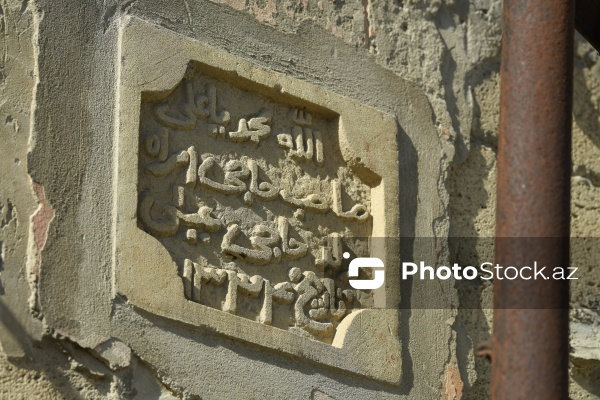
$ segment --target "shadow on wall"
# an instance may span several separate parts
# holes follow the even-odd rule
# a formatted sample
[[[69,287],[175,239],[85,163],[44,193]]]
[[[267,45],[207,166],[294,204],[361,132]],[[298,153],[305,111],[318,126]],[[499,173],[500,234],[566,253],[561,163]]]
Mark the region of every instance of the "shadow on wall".
[[[413,261],[413,251],[415,244],[415,230],[417,207],[417,194],[419,185],[418,162],[418,154],[410,139],[399,124],[398,128],[399,168],[399,180],[401,184],[399,203],[399,223],[401,240],[400,241],[400,253],[402,260]],[[398,336],[401,342],[402,372],[402,386],[403,392],[409,393],[414,384],[413,362],[409,347],[410,339],[410,330],[412,286],[412,279],[401,280],[400,290],[401,298]],[[402,185],[402,182],[412,183],[412,185],[406,184]]]
[[[93,354],[91,350],[83,348],[65,338],[46,336],[34,345],[34,356],[7,359],[0,356],[0,398],[42,398],[89,399],[112,398],[117,392],[119,397],[134,400],[165,400],[177,398],[155,378],[159,375],[148,365],[134,356],[129,365],[113,370]],[[23,329],[11,317],[5,306],[0,303],[4,325],[10,323],[11,331],[14,335],[24,337]],[[189,400],[194,400],[198,397],[188,396]]]
[[[598,384],[600,381],[600,365],[596,362],[585,362],[580,364],[572,364],[572,367],[570,371],[571,378],[580,388],[593,395],[600,397],[600,388]]]
[[[494,193],[490,188],[490,183],[495,178],[494,171],[496,154],[491,148],[473,142],[467,159],[463,164],[453,166],[450,175],[450,238],[451,262],[464,266],[470,265],[477,266],[486,261],[493,261],[493,246],[494,206]],[[459,300],[458,312],[452,328],[456,336],[456,356],[461,377],[464,384],[463,399],[480,399],[489,397],[489,387],[491,380],[491,367],[489,361],[475,356],[474,352],[478,344],[490,338],[491,327],[488,321],[492,309],[490,284],[481,280],[469,281],[457,281],[455,285]],[[470,366],[474,364],[475,377],[470,376]]]
[[[453,127],[459,136],[455,140],[455,157],[448,176],[449,204],[449,234],[450,262],[465,266],[478,266],[485,261],[493,261],[493,243],[495,212],[495,165],[496,161],[498,100],[499,96],[494,77],[500,71],[500,46],[474,64],[469,65],[464,77],[455,77],[457,64],[451,49],[445,49],[442,69],[445,85],[445,100],[452,119]],[[462,400],[488,398],[491,379],[491,366],[488,360],[474,356],[478,344],[489,339],[491,332],[491,291],[490,284],[481,280],[471,281],[458,281],[454,282],[459,302],[456,316],[452,325],[456,343],[456,360],[463,385]],[[473,8],[473,2],[458,1],[453,9],[441,8],[437,25],[443,29],[459,29],[451,13],[457,13],[460,21],[467,21],[480,11],[480,7]],[[464,117],[461,121],[457,102],[469,103],[470,98],[472,103],[472,123],[469,127]]]
[[[27,332],[4,303],[0,299],[0,339],[7,358],[0,358],[0,376],[4,382],[1,386],[0,397],[24,396],[26,394],[32,398],[51,395],[68,398],[82,398],[85,378],[78,377],[80,381],[79,383],[68,377],[70,371],[83,372],[76,369],[77,365],[72,358],[66,355],[64,349],[59,349],[60,345],[47,335],[41,342],[35,344],[35,358],[28,337]],[[94,391],[104,395],[108,394],[110,387],[110,380],[103,383],[99,376],[84,375],[95,388]]]
[[[8,358],[25,358],[30,359],[32,358],[32,354],[27,332],[10,310],[4,303],[0,296],[0,342],[4,351]]]

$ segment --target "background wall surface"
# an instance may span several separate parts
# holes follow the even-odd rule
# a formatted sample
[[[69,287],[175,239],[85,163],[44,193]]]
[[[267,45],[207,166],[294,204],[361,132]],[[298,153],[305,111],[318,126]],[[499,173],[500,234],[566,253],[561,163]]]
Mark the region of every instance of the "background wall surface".
[[[357,399],[374,398],[439,399],[487,399],[490,380],[490,362],[474,355],[477,344],[490,338],[492,327],[492,285],[488,282],[446,282],[435,288],[414,284],[385,287],[402,297],[397,329],[390,334],[400,342],[399,381],[394,384],[346,372],[304,357],[249,344],[207,328],[199,331],[191,325],[154,315],[115,291],[115,205],[118,188],[118,161],[120,88],[129,84],[118,79],[124,66],[122,32],[134,18],[175,36],[173,41],[197,41],[276,76],[285,76],[390,116],[397,120],[398,226],[402,259],[416,258],[418,244],[405,238],[429,239],[425,252],[437,262],[474,265],[493,260],[493,248],[502,2],[490,0],[461,1],[333,0],[274,1],[270,0],[178,0],[85,0],[0,0],[0,125],[0,345],[0,398],[226,399],[231,398]],[[572,198],[572,264],[578,267],[579,280],[571,282],[571,398],[600,399],[600,294],[598,205],[600,178],[600,65],[598,53],[576,34],[574,81]],[[418,307],[427,296],[443,298],[445,307]],[[158,42],[152,37],[138,50],[140,57],[151,53]],[[125,105],[131,110],[139,110],[139,103]]]

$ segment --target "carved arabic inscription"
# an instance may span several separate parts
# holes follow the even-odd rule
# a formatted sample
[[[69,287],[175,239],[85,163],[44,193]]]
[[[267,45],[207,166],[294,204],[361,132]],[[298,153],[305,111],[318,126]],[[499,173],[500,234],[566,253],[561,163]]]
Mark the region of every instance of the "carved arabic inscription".
[[[303,106],[286,104],[200,73],[198,65],[191,64],[182,81],[169,93],[143,93],[140,116],[138,226],[158,239],[175,260],[183,283],[180,295],[191,301],[331,344],[338,325],[352,310],[371,306],[373,300],[371,292],[352,290],[348,283],[347,263],[341,255],[346,251],[353,257],[368,256],[372,224],[370,212],[370,188],[343,162],[338,139],[338,116],[309,104]]]

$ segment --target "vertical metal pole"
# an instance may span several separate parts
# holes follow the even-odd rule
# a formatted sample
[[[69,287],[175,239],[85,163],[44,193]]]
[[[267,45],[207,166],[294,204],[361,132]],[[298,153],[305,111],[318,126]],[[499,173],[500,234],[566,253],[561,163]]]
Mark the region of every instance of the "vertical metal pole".
[[[502,45],[500,135],[499,140],[496,239],[496,262],[503,266],[532,266],[536,261],[539,269],[546,265],[545,274],[551,278],[553,273],[568,266],[569,258],[570,181],[571,169],[571,128],[574,0],[505,0]],[[568,399],[568,320],[569,292],[568,281],[555,279],[543,280],[539,275],[537,280],[494,280],[494,330],[492,346],[492,399],[543,399]]]

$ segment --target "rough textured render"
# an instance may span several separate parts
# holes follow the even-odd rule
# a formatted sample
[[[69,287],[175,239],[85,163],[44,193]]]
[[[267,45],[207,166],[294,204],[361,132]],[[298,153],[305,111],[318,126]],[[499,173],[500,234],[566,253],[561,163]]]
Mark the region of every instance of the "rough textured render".
[[[403,260],[426,259],[436,264],[476,265],[493,257],[496,158],[502,1],[408,1],[138,0],[107,1],[79,0],[0,1],[0,121],[2,125],[0,183],[0,398],[248,399],[257,398],[324,399],[486,399],[490,372],[489,361],[474,356],[475,346],[491,337],[491,284],[446,281],[434,286],[417,281],[400,283],[397,269],[388,267]],[[578,36],[575,59],[572,228],[574,239],[572,261],[581,267],[581,280],[572,285],[571,398],[600,399],[600,366],[597,253],[592,238],[597,237],[600,115],[600,64],[597,53]],[[352,257],[377,256],[386,262],[385,286],[372,292],[349,288],[345,252]],[[426,308],[433,297],[444,307]]]

